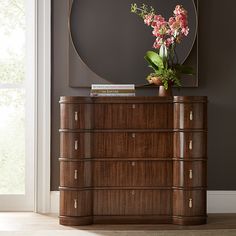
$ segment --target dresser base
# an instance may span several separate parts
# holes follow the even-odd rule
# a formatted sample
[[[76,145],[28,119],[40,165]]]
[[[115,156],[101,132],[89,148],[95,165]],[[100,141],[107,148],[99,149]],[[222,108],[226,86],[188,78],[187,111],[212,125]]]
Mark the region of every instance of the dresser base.
[[[170,216],[156,216],[152,215],[154,216],[94,216],[93,221],[96,224],[171,224],[172,222],[172,217]]]
[[[60,216],[60,223],[61,225],[72,226],[79,226],[95,224],[166,224],[187,225],[197,225],[206,224],[207,222],[207,216],[205,217],[196,217],[168,216],[100,216],[82,217],[78,217]]]
[[[72,226],[76,226],[89,225],[93,224],[93,217],[88,216],[86,217],[75,217],[63,216],[59,216],[59,222],[61,225]]]
[[[191,217],[177,216],[173,216],[173,222],[171,223],[178,225],[199,225],[206,224],[207,222],[207,216]]]

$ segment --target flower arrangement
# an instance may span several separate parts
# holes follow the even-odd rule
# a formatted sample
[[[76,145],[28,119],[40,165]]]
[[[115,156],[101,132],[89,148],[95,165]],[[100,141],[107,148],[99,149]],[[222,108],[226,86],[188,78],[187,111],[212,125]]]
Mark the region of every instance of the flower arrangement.
[[[173,12],[173,17],[172,15],[167,22],[162,15],[156,13],[153,7],[150,7],[144,4],[139,8],[135,2],[131,6],[131,12],[136,14],[141,17],[146,25],[151,27],[153,36],[156,38],[154,42],[153,47],[157,51],[148,51],[144,57],[147,62],[154,72],[148,75],[147,79],[150,84],[163,85],[166,90],[167,90],[169,86],[174,85],[179,87],[181,86],[180,77],[181,74],[188,74],[192,75],[193,71],[191,67],[184,66],[179,64],[177,55],[175,50],[177,43],[181,42],[183,38],[187,36],[189,32],[188,21],[188,15],[186,10],[180,5],[176,6]]]

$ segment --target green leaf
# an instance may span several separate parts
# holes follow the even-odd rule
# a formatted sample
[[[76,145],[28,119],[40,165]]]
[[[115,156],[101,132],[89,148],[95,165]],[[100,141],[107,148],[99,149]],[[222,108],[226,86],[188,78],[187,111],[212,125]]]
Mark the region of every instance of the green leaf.
[[[157,53],[152,51],[148,51],[145,56],[145,58],[149,63],[151,65],[155,65],[157,68],[164,69],[164,65],[163,60]]]
[[[149,63],[149,67],[150,67],[155,71],[157,71],[159,69],[157,65],[156,65],[146,56],[144,56],[144,59]]]

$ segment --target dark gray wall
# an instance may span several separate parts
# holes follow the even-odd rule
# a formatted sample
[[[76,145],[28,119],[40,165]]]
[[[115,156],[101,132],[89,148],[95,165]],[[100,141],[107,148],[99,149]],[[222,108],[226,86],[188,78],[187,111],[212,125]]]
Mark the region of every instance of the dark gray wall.
[[[209,116],[208,123],[209,131],[208,154],[209,158],[208,167],[208,185],[210,190],[236,190],[236,173],[235,169],[236,163],[236,153],[235,149],[236,145],[236,91],[236,45],[235,41],[236,37],[236,24],[234,16],[234,11],[236,4],[236,0],[226,0],[220,3],[214,0],[199,0],[199,88],[183,88],[179,91],[175,91],[175,95],[207,95],[209,99]],[[59,154],[59,136],[58,132],[59,126],[59,107],[58,100],[61,95],[89,95],[89,89],[73,89],[68,86],[68,45],[67,22],[67,0],[52,0],[52,94],[52,135],[51,144],[52,148],[51,163],[51,190],[57,190],[59,183],[59,164],[58,160]],[[138,95],[155,95],[156,90],[148,89],[138,91]]]

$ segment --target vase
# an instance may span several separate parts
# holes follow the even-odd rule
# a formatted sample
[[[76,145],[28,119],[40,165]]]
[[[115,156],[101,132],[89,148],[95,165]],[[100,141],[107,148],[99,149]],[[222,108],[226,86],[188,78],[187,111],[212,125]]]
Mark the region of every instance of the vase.
[[[162,97],[168,97],[172,96],[172,87],[170,82],[168,85],[168,89],[165,89],[163,83],[160,78],[161,77],[150,77],[149,80],[148,80],[150,84],[153,84],[158,86],[159,88],[159,96]]]
[[[172,95],[172,88],[169,84],[168,89],[164,89],[166,88],[162,85],[160,85],[159,88],[159,96],[162,97],[171,97]]]

